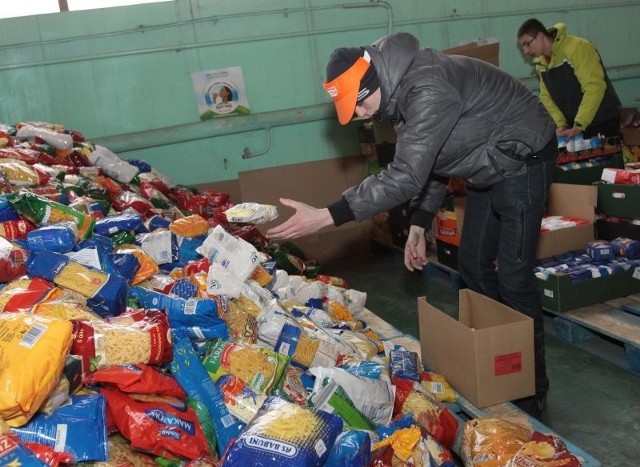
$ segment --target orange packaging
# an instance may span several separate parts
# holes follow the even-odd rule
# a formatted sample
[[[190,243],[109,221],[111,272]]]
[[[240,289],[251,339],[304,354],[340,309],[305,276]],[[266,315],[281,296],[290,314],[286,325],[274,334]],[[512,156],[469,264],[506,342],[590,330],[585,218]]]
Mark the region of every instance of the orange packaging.
[[[435,238],[447,243],[455,245],[460,245],[460,232],[458,228],[457,218],[455,212],[440,208],[435,218],[436,233]]]

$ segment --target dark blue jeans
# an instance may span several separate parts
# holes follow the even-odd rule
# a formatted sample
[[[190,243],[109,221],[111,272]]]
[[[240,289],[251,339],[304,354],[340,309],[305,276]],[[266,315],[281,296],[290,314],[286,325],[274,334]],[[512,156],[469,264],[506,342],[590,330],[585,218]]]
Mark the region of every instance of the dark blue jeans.
[[[534,165],[525,166],[520,173],[484,190],[467,189],[467,202],[458,257],[458,266],[461,278],[466,287],[503,303],[532,318],[534,322],[535,379],[536,396],[540,401],[545,397],[549,387],[545,362],[543,313],[537,282],[533,270],[536,258],[536,250],[549,187],[553,180],[556,162],[554,158]]]

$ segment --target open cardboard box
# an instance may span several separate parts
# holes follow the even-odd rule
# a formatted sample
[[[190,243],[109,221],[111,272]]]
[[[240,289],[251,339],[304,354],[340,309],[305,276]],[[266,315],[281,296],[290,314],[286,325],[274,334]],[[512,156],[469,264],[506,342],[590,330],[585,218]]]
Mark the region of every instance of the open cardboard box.
[[[588,243],[595,239],[595,210],[597,202],[598,192],[597,186],[553,183],[550,188],[547,215],[562,216],[590,221],[586,224],[550,231],[541,232],[537,247],[536,255],[539,260],[569,251],[586,249]]]
[[[565,216],[589,221],[590,223],[557,230],[541,232],[537,247],[536,258],[542,259],[573,250],[582,250],[586,248],[587,244],[595,239],[595,209],[598,199],[598,188],[594,186],[555,183],[550,186],[547,215]],[[453,201],[458,233],[462,233],[466,204],[466,197],[454,197]]]
[[[529,396],[535,393],[534,371],[533,320],[521,313],[503,304],[468,289],[461,289],[459,293],[459,316],[457,320],[429,303],[425,296],[418,299],[419,326],[422,361],[424,365],[445,376],[449,383],[468,400],[479,408]]]

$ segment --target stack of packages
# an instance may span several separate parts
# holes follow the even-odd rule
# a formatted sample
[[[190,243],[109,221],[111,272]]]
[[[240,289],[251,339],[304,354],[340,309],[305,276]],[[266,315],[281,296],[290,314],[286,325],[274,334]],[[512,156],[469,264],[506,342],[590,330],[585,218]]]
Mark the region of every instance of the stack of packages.
[[[199,193],[177,185],[142,161],[127,161],[59,125],[37,122],[0,125],[0,362],[0,440],[7,449],[0,452],[2,464],[50,465],[88,463],[95,465],[204,465],[223,466],[272,465],[309,466],[408,465],[455,466],[450,448],[462,438],[462,427],[445,403],[457,398],[441,376],[423,370],[417,353],[381,338],[357,316],[366,314],[366,294],[349,288],[345,281],[334,277],[293,275],[280,267],[256,225],[276,218],[276,207],[252,203],[233,204],[224,193]],[[554,459],[562,451],[552,448]]]
[[[540,260],[534,270],[537,277],[544,279],[553,274],[564,274],[569,276],[572,282],[580,282],[630,270],[640,267],[640,241],[622,237],[619,237],[610,241],[604,240],[596,240],[588,243],[584,252],[569,252],[550,258]]]
[[[559,154],[557,159],[557,163],[560,169],[565,171],[598,166],[606,166],[610,164],[612,160],[612,155],[620,152],[621,148],[620,143],[618,138],[607,138],[599,136],[585,139],[583,134],[581,133],[570,138],[562,136],[558,137],[558,142]]]

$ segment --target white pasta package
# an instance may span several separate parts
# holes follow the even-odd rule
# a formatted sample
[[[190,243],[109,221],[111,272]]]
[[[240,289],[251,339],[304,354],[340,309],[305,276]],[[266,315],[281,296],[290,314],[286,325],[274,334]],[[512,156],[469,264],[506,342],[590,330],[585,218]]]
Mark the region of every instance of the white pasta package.
[[[139,173],[139,169],[135,166],[130,164],[125,160],[121,158],[110,150],[105,147],[96,144],[95,150],[88,155],[88,157],[92,164],[102,169],[104,173],[122,183],[130,183],[133,179]]]
[[[26,124],[19,128],[15,136],[20,139],[34,140],[36,137],[41,139],[54,148],[57,149],[67,150],[72,148],[73,144],[73,139],[71,135],[51,130],[40,126],[35,126],[30,124]]]
[[[204,241],[202,245],[196,249],[197,252],[208,259],[211,263],[218,263],[227,269],[233,274],[242,282],[246,281],[260,262],[261,256],[254,246],[242,239],[235,237],[230,234],[222,227],[218,224],[211,232]]]
[[[296,290],[295,294],[295,298],[301,303],[307,303],[311,299],[321,299],[327,295],[328,289],[328,285],[322,282],[318,281],[313,281],[311,282],[307,282],[303,284]]]
[[[346,289],[339,287],[328,285],[326,296],[329,300],[337,302],[345,307],[349,311],[354,314],[356,314],[364,309],[366,302],[367,296],[366,292],[360,291],[353,289]]]
[[[278,216],[278,211],[276,206],[257,203],[248,202],[237,204],[224,212],[228,222],[246,223],[261,224],[275,220]]]
[[[230,298],[238,298],[243,288],[243,282],[240,280],[228,270],[218,263],[212,263],[209,268],[207,275],[207,293],[213,295],[224,296]]]
[[[388,378],[384,377],[377,379],[356,376],[351,374],[347,371],[336,367],[331,368],[325,367],[312,367],[308,371],[316,377],[315,385],[320,385],[325,378],[329,378],[333,380],[342,387],[358,410],[359,410],[373,423],[386,426],[390,423],[392,418],[395,395],[395,389]],[[313,391],[317,392],[321,387],[314,387]]]

